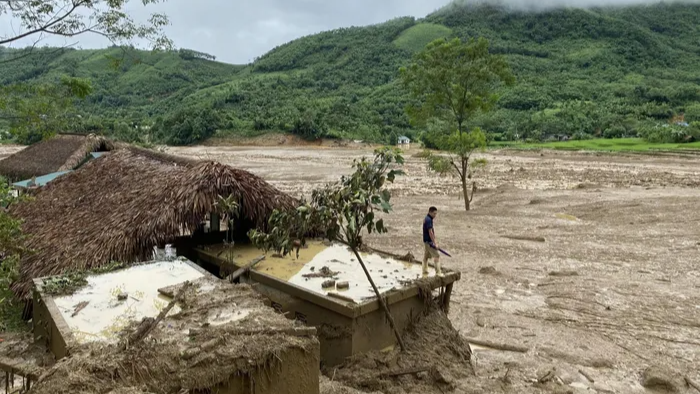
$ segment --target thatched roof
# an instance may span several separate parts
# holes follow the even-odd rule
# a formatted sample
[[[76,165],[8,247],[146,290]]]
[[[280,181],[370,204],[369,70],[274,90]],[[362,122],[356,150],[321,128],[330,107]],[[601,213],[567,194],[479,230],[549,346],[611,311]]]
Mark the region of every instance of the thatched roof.
[[[12,181],[18,181],[55,172],[75,169],[79,165],[84,162],[91,152],[100,151],[108,151],[113,149],[113,144],[108,140],[102,137],[93,135],[65,134],[60,134],[51,138],[32,145],[0,161],[0,174]]]
[[[194,231],[208,213],[216,211],[217,196],[236,196],[241,204],[240,219],[249,221],[254,226],[263,227],[273,209],[294,208],[296,201],[253,174],[215,162],[190,160],[132,147],[127,147],[90,162],[78,169],[57,179],[38,191],[32,200],[12,205],[10,213],[23,220],[23,230],[29,237],[25,246],[34,252],[22,258],[20,266],[20,278],[12,287],[20,297],[28,297],[32,278],[61,274],[70,271],[96,268],[114,261],[129,263],[151,258],[153,247],[171,242],[184,231]]]

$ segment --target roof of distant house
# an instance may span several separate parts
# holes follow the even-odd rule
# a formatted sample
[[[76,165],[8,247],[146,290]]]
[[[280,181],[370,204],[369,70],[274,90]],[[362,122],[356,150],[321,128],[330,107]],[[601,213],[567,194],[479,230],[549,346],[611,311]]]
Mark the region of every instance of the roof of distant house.
[[[73,170],[89,158],[90,153],[100,151],[109,151],[114,148],[114,144],[106,138],[94,135],[66,134],[59,134],[53,137],[30,146],[0,161],[0,174],[12,181],[19,181],[62,171]]]

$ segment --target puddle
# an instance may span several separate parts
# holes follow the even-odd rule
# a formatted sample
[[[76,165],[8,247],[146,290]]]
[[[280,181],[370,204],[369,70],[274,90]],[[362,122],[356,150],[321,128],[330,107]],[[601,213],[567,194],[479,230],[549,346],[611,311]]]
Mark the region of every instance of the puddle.
[[[273,257],[271,253],[267,253],[266,258],[255,266],[254,270],[274,277],[284,281],[287,281],[300,271],[306,263],[310,262],[319,253],[328,247],[321,242],[315,241],[307,243],[308,248],[300,249],[299,258],[296,257],[295,251],[284,257]],[[265,253],[251,244],[237,244],[229,251],[222,245],[213,246],[211,250],[217,254],[221,252],[220,257],[228,260],[232,260],[239,264],[245,264],[259,257]]]
[[[158,293],[158,289],[197,279],[204,275],[184,261],[168,261],[136,266],[115,272],[87,277],[88,285],[69,296],[58,297],[54,300],[63,318],[73,332],[74,338],[78,343],[97,341],[116,342],[120,332],[134,321],[138,321],[145,317],[155,317],[169,303],[170,299]],[[124,301],[118,301],[117,296],[125,292],[130,296]],[[84,303],[88,304],[76,314],[76,308]],[[175,314],[180,310],[176,305],[169,314]]]

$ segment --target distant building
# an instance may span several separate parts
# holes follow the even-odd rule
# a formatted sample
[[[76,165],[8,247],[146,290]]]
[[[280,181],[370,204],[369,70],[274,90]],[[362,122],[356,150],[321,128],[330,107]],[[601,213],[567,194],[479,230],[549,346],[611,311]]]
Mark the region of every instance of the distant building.
[[[408,145],[410,144],[410,140],[408,137],[404,136],[400,136],[399,138],[398,136],[398,145]]]

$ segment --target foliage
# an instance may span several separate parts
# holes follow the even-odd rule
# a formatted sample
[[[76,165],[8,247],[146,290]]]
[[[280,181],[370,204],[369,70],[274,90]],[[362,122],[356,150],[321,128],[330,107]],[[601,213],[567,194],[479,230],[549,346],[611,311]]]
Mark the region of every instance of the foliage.
[[[10,130],[16,141],[22,144],[30,144],[55,134],[57,130],[66,130],[78,115],[72,111],[72,102],[77,99],[84,99],[91,91],[90,81],[65,76],[55,83],[37,84],[19,83],[7,86],[0,86],[0,116],[4,118],[9,122]]]
[[[158,119],[153,127],[152,131],[156,139],[170,145],[187,145],[199,142],[208,139],[216,133],[217,129],[221,127],[222,123],[222,118],[218,112],[209,108],[200,109],[194,108],[188,108],[180,110],[171,116],[164,119]]]
[[[149,40],[157,48],[169,47],[172,43],[162,34],[162,28],[170,23],[164,14],[151,14],[146,23],[142,24],[135,22],[126,12],[130,0],[45,0],[39,1],[5,0],[0,3],[0,18],[19,21],[19,26],[10,33],[0,36],[0,45],[5,45],[26,38],[33,39],[35,45],[46,35],[54,35],[64,37],[73,37],[85,34],[94,34],[102,36],[116,44],[125,44],[137,39]],[[155,4],[161,0],[140,0],[144,5]]]
[[[397,175],[403,173],[393,167],[403,165],[404,160],[399,149],[385,148],[376,151],[373,161],[363,158],[353,162],[354,174],[342,177],[340,182],[313,191],[311,201],[305,202],[292,212],[274,212],[268,223],[269,233],[253,230],[248,234],[252,242],[265,250],[273,250],[285,256],[296,248],[297,254],[300,247],[304,245],[306,235],[313,229],[322,229],[325,238],[331,241],[344,243],[354,249],[361,247],[363,231],[385,233],[387,229],[382,218],[378,218],[377,212],[389,213],[392,209],[390,201],[391,195],[386,186],[387,182],[393,183]]]
[[[321,128],[311,128],[313,136],[359,139],[387,144],[395,133],[430,143],[431,136],[410,124],[404,109],[415,101],[406,95],[399,82],[397,70],[409,64],[416,49],[430,38],[486,38],[490,53],[504,55],[518,81],[517,87],[496,89],[499,105],[486,115],[475,114],[466,129],[479,127],[487,133],[487,141],[521,141],[542,142],[566,137],[581,139],[619,136],[636,137],[640,128],[665,123],[673,116],[685,112],[687,122],[700,121],[700,54],[697,50],[697,17],[700,5],[669,2],[641,6],[580,9],[566,7],[538,12],[520,12],[482,2],[478,5],[452,5],[423,19],[401,18],[373,26],[338,29],[298,39],[270,51],[249,66],[234,66],[176,52],[151,53],[116,47],[98,51],[48,48],[34,48],[32,56],[20,58],[0,73],[0,85],[19,83],[54,83],[61,75],[89,79],[95,91],[84,100],[75,103],[82,120],[78,126],[115,134],[115,125],[124,124],[132,128],[125,138],[149,141],[149,127],[160,117],[166,118],[185,108],[213,109],[221,113],[223,124],[217,135],[247,135],[266,132],[292,132],[310,118]],[[0,61],[23,54],[22,50],[0,49]],[[126,58],[116,68],[111,66],[113,58]],[[432,35],[439,29],[450,34]],[[446,127],[448,135],[455,127]]]
[[[407,110],[411,118],[416,124],[425,125],[429,119],[438,118],[455,124],[461,134],[466,121],[480,111],[487,111],[493,107],[499,97],[493,93],[501,81],[510,86],[515,82],[510,68],[503,57],[490,54],[487,40],[482,38],[478,40],[472,39],[466,43],[458,38],[451,40],[436,40],[415,56],[413,63],[409,67],[401,68],[401,78],[404,86],[417,99]]]
[[[47,278],[44,280],[42,289],[45,294],[53,296],[68,295],[73,294],[88,284],[87,276],[104,274],[127,268],[126,264],[119,262],[112,262],[108,264],[94,269],[79,271],[75,271],[60,275]]]
[[[647,141],[651,143],[682,143],[700,141],[700,124],[696,122],[688,125],[668,124],[664,124],[644,127],[639,130],[639,134]]]

